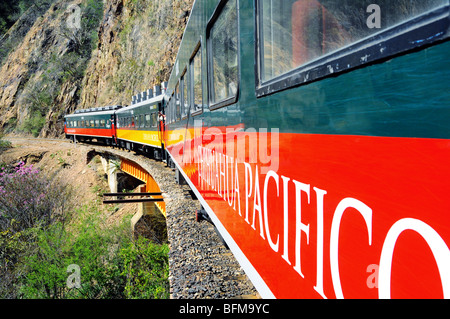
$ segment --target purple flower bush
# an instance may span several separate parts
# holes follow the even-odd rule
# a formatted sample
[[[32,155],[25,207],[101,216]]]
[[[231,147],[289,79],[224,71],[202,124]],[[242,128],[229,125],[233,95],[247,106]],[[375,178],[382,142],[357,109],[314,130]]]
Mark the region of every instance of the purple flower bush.
[[[25,162],[21,161],[13,168],[9,168],[2,167],[0,170],[0,231],[8,230],[14,232],[39,225],[45,226],[50,224],[54,218],[58,217],[61,211],[60,206],[64,204],[64,198],[57,193],[63,190],[50,183],[37,168],[32,165],[25,166]]]

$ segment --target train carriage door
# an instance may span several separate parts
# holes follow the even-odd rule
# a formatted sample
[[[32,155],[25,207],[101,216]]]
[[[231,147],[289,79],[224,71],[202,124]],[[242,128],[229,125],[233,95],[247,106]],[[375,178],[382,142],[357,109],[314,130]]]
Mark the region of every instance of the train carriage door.
[[[116,143],[116,127],[115,118],[115,114],[111,114],[111,117],[109,121],[108,122],[110,122],[111,128],[111,135],[115,143]],[[108,127],[108,123],[107,124],[107,129]]]
[[[158,111],[156,121],[157,119],[157,124],[156,124],[158,128],[159,140],[160,141],[162,150],[164,151],[165,143],[165,116],[163,112],[163,107],[161,103],[158,103]]]

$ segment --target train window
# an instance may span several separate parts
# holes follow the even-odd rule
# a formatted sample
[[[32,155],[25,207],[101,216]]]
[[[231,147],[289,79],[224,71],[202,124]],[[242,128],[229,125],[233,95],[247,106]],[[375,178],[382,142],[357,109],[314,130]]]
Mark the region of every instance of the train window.
[[[140,115],[139,118],[139,127],[141,127],[141,128],[145,126],[144,119],[144,115]]]
[[[146,114],[145,117],[145,127],[150,128],[152,126],[151,123],[151,119],[150,114]]]
[[[105,127],[105,125],[106,123],[104,119],[101,119],[100,121],[100,125],[101,127]]]
[[[172,97],[170,97],[170,98],[167,105],[167,112],[166,110],[167,116],[167,123],[172,123]]]
[[[95,127],[100,127],[100,120],[95,120]]]
[[[152,116],[152,127],[157,127],[158,125],[157,113],[155,112],[156,113],[152,113],[151,118]]]
[[[265,0],[257,0],[257,70],[257,95],[259,96],[281,90],[291,86],[309,82],[328,75],[337,73],[427,44],[440,40],[447,36],[445,31],[449,0],[380,0],[375,3],[371,0],[285,0],[281,1]]]
[[[176,112],[175,107],[176,109],[174,94],[173,92],[170,103],[170,107],[171,123],[172,123],[176,121]]]
[[[238,23],[237,4],[236,0],[222,1],[208,24],[207,31],[208,59],[209,81],[209,89],[211,109],[217,108],[235,102],[237,97],[238,87]]]
[[[177,121],[181,119],[180,99],[180,93],[179,86],[179,82],[178,82],[175,89],[175,97],[176,115],[176,119]]]
[[[193,87],[193,103],[191,109],[191,114],[193,113],[197,114],[197,112],[201,112],[203,107],[202,86],[202,60],[201,47],[200,42],[197,49],[190,63],[191,71],[191,76]]]
[[[189,105],[189,95],[188,97],[189,89],[188,91],[189,83],[189,78],[187,75],[187,69],[181,79],[182,87],[182,103],[181,101],[182,107],[182,117],[186,117],[188,115]]]

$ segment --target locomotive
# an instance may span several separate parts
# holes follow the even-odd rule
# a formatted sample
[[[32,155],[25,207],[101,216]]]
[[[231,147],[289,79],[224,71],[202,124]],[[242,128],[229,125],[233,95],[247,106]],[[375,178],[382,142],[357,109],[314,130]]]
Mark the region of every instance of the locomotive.
[[[208,215],[263,298],[450,298],[450,203],[449,199],[450,155],[450,82],[449,1],[442,1],[266,0],[195,0],[167,87],[159,97],[114,110],[95,110],[66,116],[66,134],[68,138],[100,139],[109,144],[143,151],[157,158],[167,158],[184,178],[202,204],[202,213]],[[157,111],[166,117],[164,122],[155,117]]]

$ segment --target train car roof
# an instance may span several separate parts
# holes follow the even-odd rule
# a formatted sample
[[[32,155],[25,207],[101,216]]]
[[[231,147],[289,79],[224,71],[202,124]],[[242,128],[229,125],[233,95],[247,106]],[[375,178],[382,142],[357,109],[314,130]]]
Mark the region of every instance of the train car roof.
[[[117,111],[118,110],[110,110],[106,111],[98,111],[82,112],[69,114],[65,115],[65,118],[73,117],[88,116],[106,115],[110,115]]]
[[[121,113],[138,108],[143,106],[150,105],[160,102],[164,99],[164,94],[160,94],[160,95],[151,98],[141,102],[134,104],[130,106],[125,107],[117,111],[116,113]]]

